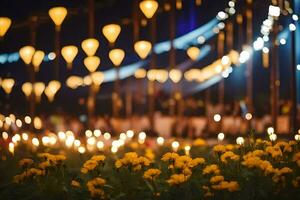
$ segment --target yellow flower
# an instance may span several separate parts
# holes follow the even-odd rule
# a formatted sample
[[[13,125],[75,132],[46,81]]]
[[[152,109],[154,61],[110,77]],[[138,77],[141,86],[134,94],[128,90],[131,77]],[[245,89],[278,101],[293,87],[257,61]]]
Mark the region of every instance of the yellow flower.
[[[201,164],[204,164],[205,163],[205,159],[203,158],[199,158],[201,157],[193,159],[192,159],[189,164],[189,167],[192,168],[193,168]]]
[[[210,182],[211,184],[215,184],[220,182],[223,181],[224,181],[224,177],[220,175],[216,176],[211,177]]]
[[[176,153],[170,152],[169,152],[165,154],[164,154],[162,158],[160,159],[163,161],[171,161],[169,160],[173,161],[180,156]]]
[[[79,187],[81,186],[79,182],[74,180],[71,181],[71,186],[76,187],[80,188]]]
[[[130,153],[126,153],[123,158],[119,159],[115,162],[115,167],[118,169],[124,166],[124,167],[131,166],[134,171],[138,171],[142,169],[142,167],[147,166],[149,166],[151,162],[150,161],[148,158],[142,156],[138,156],[135,152],[128,152]]]
[[[217,153],[222,153],[226,151],[226,147],[223,145],[217,145],[213,147],[213,151]]]
[[[19,165],[22,167],[28,167],[33,164],[33,160],[32,159],[28,159],[27,158],[23,159],[19,161]]]
[[[300,176],[296,177],[292,182],[293,186],[296,188],[298,188],[300,185]]]
[[[293,155],[293,161],[294,163],[295,161],[300,168],[300,152],[299,152]]]
[[[148,148],[145,150],[145,157],[152,161],[155,159],[155,155],[152,149]]]
[[[277,147],[268,146],[265,150],[266,152],[270,154],[273,158],[281,157],[283,154],[280,148],[281,147],[275,146]]]
[[[217,185],[212,185],[212,188],[216,190],[228,190],[230,192],[238,191],[239,189],[239,184],[235,181],[229,181],[231,182],[226,181],[222,181]]]
[[[105,156],[103,155],[96,155],[92,156],[91,160],[93,160],[99,163],[99,162],[103,162],[105,160]]]
[[[200,147],[206,146],[207,145],[206,141],[200,138],[198,139],[197,139],[193,142],[193,146]]]
[[[284,141],[281,141],[277,143],[273,146],[276,148],[280,148],[283,152],[292,152],[292,147],[289,145],[290,144]]]
[[[104,198],[104,192],[102,188],[105,184],[106,183],[105,179],[99,178],[101,177],[97,177],[87,182],[87,186],[89,193],[90,191],[91,196],[95,198],[96,197]]]
[[[153,180],[162,173],[161,172],[159,169],[157,169],[152,168],[147,170],[144,172],[143,178],[149,180]]]
[[[227,160],[228,158],[235,161],[239,160],[239,155],[237,155],[231,151],[228,151],[224,153],[221,155],[221,160],[223,163],[227,163]]]
[[[170,179],[166,181],[170,184],[169,185],[173,186],[174,185],[178,185],[183,183],[187,181],[187,177],[183,174],[175,174],[171,175]]]
[[[206,174],[220,174],[220,170],[218,166],[215,164],[210,165],[206,166],[203,170],[203,174],[205,175]]]

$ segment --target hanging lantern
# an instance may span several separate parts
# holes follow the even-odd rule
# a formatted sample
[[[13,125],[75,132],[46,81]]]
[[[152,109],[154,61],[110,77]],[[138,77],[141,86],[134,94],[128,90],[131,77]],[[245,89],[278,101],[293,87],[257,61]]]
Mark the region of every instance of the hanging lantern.
[[[2,82],[2,87],[4,90],[6,94],[10,94],[14,85],[15,82],[14,79],[10,78],[6,79],[3,79]]]
[[[33,89],[32,84],[33,83],[27,82],[22,85],[22,90],[26,97],[27,97],[28,99],[31,94]]]
[[[158,8],[158,2],[154,0],[142,0],[144,1],[140,2],[139,6],[144,15],[149,19],[152,18]]]
[[[138,69],[136,70],[134,76],[135,74],[135,78],[140,79],[145,78],[147,74],[146,70],[144,69]]]
[[[109,57],[112,62],[115,66],[120,66],[120,65],[122,62],[125,56],[125,52],[121,49],[114,49],[109,52]]]
[[[83,79],[81,77],[75,76],[70,76],[66,81],[66,85],[69,87],[73,89],[75,89],[80,86],[83,85]]]
[[[84,64],[85,66],[89,71],[90,73],[95,72],[100,64],[100,58],[96,56],[88,56],[90,57],[86,57],[84,60]]]
[[[182,72],[180,70],[176,69],[172,69],[169,73],[169,76],[171,80],[175,83],[177,83],[181,80],[182,76]]]
[[[81,44],[81,46],[84,51],[87,55],[88,56],[94,56],[99,46],[99,44],[98,40],[94,39],[95,38],[91,38],[84,40]]]
[[[197,47],[191,47],[187,49],[187,54],[191,60],[196,61],[200,54],[200,49]]]
[[[53,101],[55,96],[57,92],[60,88],[61,87],[61,83],[60,82],[56,80],[53,80],[49,82],[47,87],[46,88],[44,92],[50,102],[52,102]]]
[[[37,98],[38,103],[39,102],[42,94],[44,92],[45,88],[45,84],[42,82],[38,82],[34,84],[33,90]]]
[[[70,45],[68,46],[66,46],[62,48],[61,53],[67,64],[67,68],[70,69],[72,68],[72,63],[78,53],[78,48],[76,46]]]
[[[37,72],[38,72],[41,64],[44,58],[45,54],[43,51],[39,50],[37,50],[34,54],[32,59],[32,63],[34,67],[34,71]]]
[[[88,86],[92,84],[92,80],[91,76],[88,75],[84,77],[83,80],[83,85]]]
[[[49,101],[49,102],[53,102],[55,94],[49,87],[46,87],[45,91],[44,92],[47,97]]]
[[[95,73],[91,73],[91,78],[93,83],[97,86],[98,86],[102,84],[104,80],[104,74],[101,72],[93,72]]]
[[[168,72],[165,70],[156,70],[155,74],[155,78],[158,82],[163,83],[165,83],[168,79]]]
[[[55,8],[51,8],[48,13],[50,17],[54,23],[57,27],[60,27],[64,20],[67,14],[67,9],[64,7],[53,7]]]
[[[147,77],[149,81],[155,81],[156,79],[157,70],[156,69],[152,69],[147,72]]]
[[[102,32],[103,34],[110,43],[114,43],[118,37],[121,31],[121,27],[117,24],[110,24],[108,25],[107,25],[102,28]]]
[[[22,47],[19,51],[19,54],[21,58],[27,66],[28,65],[31,63],[33,56],[35,52],[35,48],[31,46],[26,46]]]
[[[143,41],[138,41],[134,44],[134,48],[136,52],[139,56],[141,59],[145,59],[148,55],[150,52],[152,48],[152,44],[150,42],[142,40]]]
[[[11,19],[7,17],[0,17],[0,37],[3,37],[6,33],[11,25]]]

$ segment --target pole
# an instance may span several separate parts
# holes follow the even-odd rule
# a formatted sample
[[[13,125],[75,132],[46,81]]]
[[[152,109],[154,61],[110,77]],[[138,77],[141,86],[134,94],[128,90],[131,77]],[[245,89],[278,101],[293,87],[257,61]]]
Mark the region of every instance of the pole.
[[[278,58],[278,46],[277,37],[279,29],[277,20],[274,20],[273,30],[272,35],[272,42],[271,59],[271,89],[271,112],[272,122],[275,132],[277,132],[277,128],[278,108],[278,98],[279,94],[278,91],[279,87],[278,72],[278,63],[279,65]]]
[[[253,61],[251,55],[249,59],[247,62],[247,96],[248,112],[251,113],[253,112]],[[246,15],[247,23],[246,30],[247,34],[246,36],[247,44],[251,44],[253,37],[253,33],[252,28],[253,30],[252,23],[253,18],[252,9],[252,0],[247,0],[247,8]],[[249,123],[249,127],[251,128],[251,123]]]
[[[57,80],[59,80],[59,66],[60,50],[60,33],[61,27],[59,26],[55,26],[55,57],[56,55],[55,59],[55,63],[54,74],[55,72],[54,78]]]
[[[169,22],[170,28],[169,26],[170,34],[170,44],[169,61],[170,65],[169,68],[170,70],[175,69],[176,61],[176,52],[174,46],[174,41],[176,33],[175,20],[175,2],[174,0],[170,0],[170,6],[171,6]],[[171,116],[175,116],[176,96],[177,88],[175,83],[172,84],[171,94],[169,115]],[[178,103],[179,105],[179,102]]]
[[[220,113],[221,117],[224,113],[224,96],[225,84],[224,79],[223,77],[221,81],[220,82],[218,90],[219,88],[219,103],[221,106]],[[218,53],[218,58],[221,58],[224,54],[224,46],[225,36],[223,31],[220,31],[219,35],[218,36],[218,45],[217,49]]]

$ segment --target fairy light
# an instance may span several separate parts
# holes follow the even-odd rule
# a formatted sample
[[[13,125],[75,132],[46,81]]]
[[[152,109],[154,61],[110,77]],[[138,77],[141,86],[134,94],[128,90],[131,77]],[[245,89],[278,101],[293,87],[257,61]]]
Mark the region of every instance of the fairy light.
[[[268,127],[267,130],[268,135],[270,135],[274,134],[274,128],[272,127]]]
[[[286,43],[286,39],[282,38],[280,40],[280,44],[283,45],[287,44]]]
[[[106,134],[105,132],[103,136],[105,140],[110,140],[111,138],[111,137],[110,133],[106,132]]]
[[[178,150],[179,146],[180,145],[178,141],[173,141],[172,143],[172,147],[173,151],[177,152],[176,151]]]
[[[96,144],[96,140],[95,137],[89,137],[87,140],[87,144],[92,146]]]
[[[221,120],[221,115],[219,114],[215,114],[213,118],[215,122],[220,122]]]
[[[15,147],[14,143],[10,142],[8,146],[9,152],[12,154],[14,154]]]
[[[74,136],[74,133],[72,131],[68,130],[67,132],[66,130],[66,137],[70,137]]]
[[[121,140],[125,141],[127,139],[127,135],[125,133],[121,133],[119,137]]]
[[[64,141],[66,138],[66,134],[64,132],[60,131],[59,133],[58,131],[58,137],[60,141]]]
[[[104,147],[104,142],[100,141],[98,141],[96,145],[99,150],[102,150]]]
[[[16,122],[16,126],[20,128],[22,127],[22,121],[19,119],[17,119]]]
[[[117,146],[116,146],[112,146],[111,148],[111,152],[115,154],[116,152],[117,154],[118,148]]]
[[[9,127],[11,125],[12,121],[10,117],[5,117],[5,122]]]
[[[218,139],[218,141],[223,141],[225,137],[225,134],[221,132],[222,133],[219,133],[217,137]]]
[[[129,129],[126,133],[126,136],[129,138],[133,138],[134,134],[134,131],[130,130]]]
[[[50,142],[50,138],[48,136],[44,136],[43,138],[42,136],[42,143],[44,146],[48,146]]]
[[[2,138],[5,140],[7,140],[9,136],[7,132],[2,132]]]
[[[145,142],[146,137],[146,133],[144,132],[140,132],[138,136],[138,141],[141,145],[142,144]]]
[[[101,135],[101,131],[99,129],[95,129],[97,130],[94,130],[94,136],[96,137],[100,137]]]
[[[273,142],[277,140],[277,135],[275,134],[271,134],[270,136],[269,134],[269,139]]]
[[[293,13],[292,18],[294,21],[298,21],[299,17],[298,19],[298,15],[294,14]]]
[[[84,154],[86,152],[86,148],[82,146],[81,145],[78,149],[78,151],[80,154]]]
[[[79,147],[81,145],[81,141],[77,139],[74,141],[74,146],[77,147]]]
[[[57,143],[57,137],[55,135],[51,135],[49,138],[49,144],[53,146],[54,145]]]
[[[30,116],[25,116],[24,120],[26,124],[30,124],[31,122],[32,121]]]
[[[239,137],[236,139],[236,143],[239,145],[243,145],[244,143],[244,138],[243,137]]]
[[[290,25],[289,23],[289,30],[291,31],[295,31],[296,29],[296,28],[295,24],[291,23]]]
[[[160,147],[161,146],[164,144],[164,138],[162,137],[158,137],[157,139],[157,143]]]
[[[38,147],[40,143],[38,139],[38,138],[32,138],[32,144],[37,147]]]
[[[71,148],[75,140],[75,137],[72,135],[69,136],[68,135],[65,141],[66,146],[70,148],[70,146]]]
[[[190,155],[190,152],[191,146],[188,145],[184,147],[185,153],[186,155]]]
[[[93,136],[93,132],[90,130],[86,130],[85,133],[86,137],[88,137],[88,138]]]
[[[245,120],[249,120],[248,121],[252,119],[252,114],[250,113],[246,113],[245,118],[247,119]]]
[[[22,138],[24,141],[28,141],[29,137],[27,133],[22,133]]]
[[[299,142],[300,140],[300,134],[297,134],[294,136],[295,140]]]
[[[15,134],[12,138],[12,142],[15,144],[19,142],[20,140],[21,142],[21,136],[19,134]]]

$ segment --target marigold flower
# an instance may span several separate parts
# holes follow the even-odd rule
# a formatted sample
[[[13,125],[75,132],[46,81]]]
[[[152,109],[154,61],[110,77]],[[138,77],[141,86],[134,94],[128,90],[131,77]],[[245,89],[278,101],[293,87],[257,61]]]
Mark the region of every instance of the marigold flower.
[[[147,170],[144,172],[143,178],[149,180],[153,180],[162,173],[161,172],[159,169],[157,169],[152,168]]]
[[[207,145],[206,141],[203,139],[199,138],[195,140],[194,139],[193,146],[199,147],[202,147]]]
[[[223,181],[224,181],[224,177],[220,175],[216,176],[211,177],[210,182],[211,184],[215,184],[220,182]]]
[[[213,147],[213,151],[217,153],[222,153],[226,151],[226,147],[223,145],[217,145]]]
[[[171,175],[170,179],[166,181],[170,184],[169,185],[173,186],[174,185],[178,185],[183,183],[187,181],[187,177],[183,174],[175,174]]]
[[[206,174],[220,174],[220,170],[218,166],[219,165],[214,164],[206,166],[203,170],[203,174],[205,175]]]
[[[80,188],[79,187],[81,186],[79,182],[74,180],[71,181],[71,186],[76,187]]]
[[[26,158],[24,159],[23,159],[19,161],[19,165],[22,167],[28,167],[33,164],[33,160],[31,159]]]
[[[172,152],[167,152],[169,153],[164,154],[162,158],[160,159],[163,161],[168,161],[172,160],[173,161],[180,156],[176,153]]]
[[[227,163],[227,160],[228,158],[235,161],[239,160],[239,155],[237,155],[231,151],[228,151],[224,153],[221,155],[221,160],[223,163]]]

